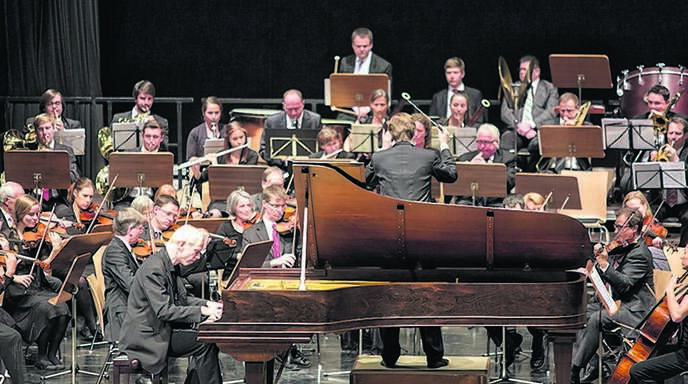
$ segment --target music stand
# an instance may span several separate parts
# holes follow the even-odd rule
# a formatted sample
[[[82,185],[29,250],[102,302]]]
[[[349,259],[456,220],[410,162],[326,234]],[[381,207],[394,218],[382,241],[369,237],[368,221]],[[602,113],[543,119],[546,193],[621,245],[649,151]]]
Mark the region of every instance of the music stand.
[[[267,148],[269,154],[269,158],[274,158],[280,156],[286,157],[307,156],[314,152],[317,152],[317,140],[318,130],[290,129],[268,129],[264,131]]]
[[[75,156],[80,156],[85,154],[85,128],[76,128],[78,129],[56,130],[54,134],[54,139],[56,143],[62,144],[70,147],[73,151]]]
[[[472,196],[473,206],[477,197],[505,197],[507,194],[507,180],[506,165],[499,163],[493,163],[485,164],[465,162],[456,162],[457,173],[461,175],[455,183],[443,184],[444,194],[449,195]]]
[[[326,91],[325,99],[330,101],[325,104],[342,108],[350,108],[356,106],[368,106],[370,97],[376,89],[386,89],[389,95],[390,87],[390,82],[387,74],[363,74],[341,73],[332,73],[329,78],[329,96],[327,93],[327,86]]]
[[[220,151],[224,150],[224,140],[226,139],[220,138],[216,139],[206,139],[204,145],[204,155],[206,155],[220,152]],[[249,145],[250,147],[250,143],[248,143]]]
[[[568,209],[582,209],[581,201],[577,178],[574,176],[566,176],[551,174],[525,173],[517,173],[515,176],[517,193],[522,193],[535,192],[545,196],[552,194],[549,200],[549,205],[561,210],[564,206]]]
[[[113,177],[118,174],[117,187],[157,187],[163,184],[171,184],[173,173],[173,154],[168,152],[147,153],[135,152],[114,152],[110,155],[109,164],[109,174]]]
[[[477,128],[467,127],[459,128],[449,127],[450,135],[450,139],[449,148],[451,153],[456,157],[463,155],[465,153],[477,150],[477,145],[475,141],[477,136]],[[433,128],[432,133],[431,144],[432,148],[440,148],[437,130]]]
[[[16,182],[26,188],[32,184],[36,189],[44,188],[57,189],[67,189],[70,185],[70,157],[68,152],[64,151],[41,151],[19,150],[5,151],[4,157],[5,169],[5,179]]]
[[[141,145],[142,126],[144,125],[144,121],[134,121],[134,122],[112,123],[112,129],[113,147],[115,152],[123,150],[134,150],[140,147]]]
[[[685,162],[661,162],[633,163],[632,167],[634,186],[635,189],[659,189],[672,188],[681,189],[688,188],[686,184],[686,172]]]
[[[574,158],[578,157],[585,158],[602,158],[605,156],[604,147],[604,143],[601,126],[574,126],[544,125],[538,130],[539,140],[539,147],[541,158],[546,158],[567,157]]]
[[[549,56],[550,66],[553,84],[559,88],[577,88],[579,100],[582,100],[582,88],[588,88],[607,89],[612,88],[612,83],[608,57],[604,55],[570,54],[553,54]]]
[[[112,232],[81,235],[75,235],[69,238],[52,260],[50,264],[52,269],[57,270],[65,270],[67,271],[61,287],[57,295],[48,300],[51,304],[56,305],[72,299],[72,341],[71,345],[72,359],[70,369],[41,377],[41,381],[71,373],[72,377],[72,383],[76,383],[76,374],[80,373],[92,376],[99,376],[98,373],[81,370],[78,367],[76,361],[76,337],[77,333],[76,324],[77,312],[76,301],[73,297],[77,292],[80,278],[88,263],[93,253],[112,239]]]
[[[351,128],[351,132],[349,135],[350,151],[352,152],[373,153],[380,148],[381,142],[378,137],[381,126],[373,124],[352,124]]]
[[[659,136],[651,120],[647,119],[629,119],[629,128],[631,135],[631,139],[635,149],[648,150],[654,150],[660,145]]]
[[[212,165],[208,167],[208,176],[209,194],[211,200],[226,200],[230,193],[239,188],[243,188],[247,193],[252,194],[258,193],[262,191],[260,183],[263,173],[267,167],[265,166],[233,165]]]

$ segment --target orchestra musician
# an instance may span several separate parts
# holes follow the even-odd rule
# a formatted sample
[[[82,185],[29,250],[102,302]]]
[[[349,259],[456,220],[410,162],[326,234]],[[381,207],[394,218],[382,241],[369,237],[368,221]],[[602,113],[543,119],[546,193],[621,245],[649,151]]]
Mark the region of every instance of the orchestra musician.
[[[207,139],[217,139],[221,138],[220,126],[219,124],[223,108],[221,103],[217,97],[213,96],[207,96],[202,103],[202,113],[204,121],[190,131],[186,144],[186,159],[191,160],[204,156],[205,143]]]
[[[525,206],[523,195],[519,194],[508,194],[503,201],[502,207],[508,209],[519,210],[523,210]]]
[[[687,318],[688,312],[688,300],[686,300],[684,295],[678,296],[675,292],[680,286],[677,282],[676,276],[672,278],[666,289],[666,298],[668,306],[668,311],[673,322],[681,324],[678,332],[679,340],[678,344],[673,351],[653,357],[643,361],[638,362],[631,366],[630,371],[630,384],[639,384],[664,383],[664,380],[678,375],[688,369],[688,322]],[[688,253],[684,253],[681,259],[682,266],[684,270],[688,270]]]
[[[353,31],[351,37],[352,48],[354,53],[343,58],[340,67],[340,73],[370,74],[383,73],[388,75],[390,82],[392,79],[392,66],[389,62],[378,55],[372,52],[373,44],[373,32],[369,29],[361,26]]]
[[[643,231],[642,229],[643,238],[646,242],[653,258],[653,268],[661,270],[670,271],[669,261],[663,250],[664,243],[666,235],[666,229],[659,224],[653,215],[649,204],[644,194],[639,191],[631,191],[624,196],[623,206],[636,210],[643,216]]]
[[[76,129],[81,128],[81,123],[77,120],[70,119],[64,116],[64,106],[61,92],[55,89],[47,89],[40,97],[39,109],[40,113],[45,113],[51,116],[55,119],[55,130]],[[22,133],[26,134],[27,127],[33,122],[34,117],[29,117],[26,121],[25,131]]]
[[[544,211],[545,206],[545,198],[538,193],[534,192],[529,192],[523,196],[525,207],[524,205],[524,210],[531,211]]]
[[[7,311],[17,322],[15,327],[22,335],[22,339],[30,343],[36,342],[38,347],[35,365],[38,370],[54,370],[63,369],[64,365],[57,354],[69,323],[70,313],[67,303],[52,304],[47,301],[54,297],[59,290],[61,282],[55,278],[49,279],[41,267],[34,267],[32,272],[32,263],[24,262],[18,264],[17,269],[11,283],[7,286],[4,299],[3,306]],[[15,203],[14,219],[15,225],[10,236],[11,240],[20,241],[24,240],[25,233],[31,231],[39,223],[40,206],[35,198],[25,195],[18,198]],[[61,238],[51,231],[49,234],[52,247],[46,242],[43,246],[37,259],[44,260],[41,256],[50,253],[52,257],[60,248]],[[35,257],[38,249],[38,244],[22,244],[14,243],[13,250],[24,255]]]
[[[151,109],[154,102],[156,90],[152,82],[145,80],[141,80],[134,85],[132,93],[135,104],[131,111],[127,112],[116,113],[113,117],[110,123],[110,127],[114,123],[122,123],[139,121],[143,121],[152,115],[161,127],[164,133],[168,133],[168,120],[162,117],[151,113]],[[166,135],[162,135],[163,139],[164,139]]]
[[[611,315],[599,301],[588,303],[588,318],[586,326],[577,337],[577,349],[573,357],[570,380],[572,384],[581,383],[580,370],[585,367],[595,354],[599,343],[600,331],[613,329],[622,324],[634,327],[640,322],[656,302],[650,287],[654,287],[652,256],[645,243],[640,238],[643,220],[640,212],[623,206],[616,213],[614,241],[607,246],[595,245],[595,269],[604,283],[609,284],[612,298],[621,302],[617,312]],[[593,370],[590,379],[595,379],[598,373]]]
[[[448,147],[449,136],[446,131],[439,132],[440,150],[416,148],[412,140],[415,132],[415,124],[407,113],[399,113],[390,120],[389,129],[394,145],[390,148],[374,153],[370,162],[366,168],[366,182],[371,190],[378,186],[382,195],[403,199],[428,202],[432,201],[431,190],[431,178],[435,177],[439,182],[454,182],[457,178],[456,166]],[[438,368],[448,365],[448,360],[443,357],[444,351],[441,327],[421,327],[420,332],[428,368]],[[400,328],[382,328],[380,331],[383,343],[382,357],[384,366],[391,368],[395,367],[401,351],[399,343]]]
[[[6,241],[9,237],[12,227],[14,227],[14,222],[13,218],[16,199],[24,195],[25,193],[23,188],[19,183],[8,181],[3,184],[0,188],[0,248],[7,249],[9,245]]]
[[[135,198],[132,202],[130,207],[134,209],[146,217],[150,214],[154,205],[154,201],[149,197],[144,195],[145,196],[139,196]]]
[[[415,113],[411,115],[411,119],[415,126],[413,141],[417,148],[423,148],[427,149],[431,148],[432,140],[432,123],[429,118],[425,115],[420,113]]]
[[[321,115],[304,109],[304,99],[300,90],[294,89],[289,89],[283,93],[283,111],[277,113],[270,116],[265,120],[264,129],[261,137],[261,141],[259,153],[263,159],[270,160],[271,156],[266,151],[267,148],[265,131],[272,129],[291,129],[320,130],[322,126],[321,123]]]
[[[469,101],[467,94],[461,91],[459,91],[451,95],[449,103],[450,114],[445,118],[440,120],[440,125],[458,128],[464,128],[468,118],[468,113],[467,113]]]
[[[243,249],[243,232],[252,225],[251,222],[256,218],[253,201],[250,195],[246,192],[242,190],[234,190],[228,197],[226,204],[226,208],[230,216],[230,220],[222,224],[217,230],[217,234],[230,240],[233,244],[227,244],[221,240],[213,241],[208,245],[208,255],[218,260],[220,264],[224,266],[222,277],[223,281],[229,278],[238,260],[240,250]]]
[[[309,155],[309,158],[324,159],[356,159],[356,154],[342,150],[343,142],[340,131],[326,126],[320,130],[317,137],[320,150]]]
[[[381,126],[388,120],[389,96],[384,89],[375,89],[371,95],[370,100],[370,111],[358,117],[361,124],[373,124]]]
[[[55,142],[54,138],[55,124],[55,119],[46,113],[37,115],[34,119],[33,124],[36,130],[36,134],[39,150],[59,150],[68,152],[70,161],[70,182],[74,182],[79,178],[80,172],[77,165],[74,153],[71,147]],[[66,199],[66,191],[51,189],[43,189],[41,193],[43,194],[43,206],[44,210],[50,210],[54,204],[63,203]]]
[[[23,384],[27,382],[25,360],[23,352],[23,344],[21,335],[15,328],[15,320],[2,308],[0,308],[0,340],[2,340],[4,345],[0,350],[0,359],[9,373],[12,383],[19,384]],[[12,252],[5,255],[5,267],[2,278],[0,276],[0,294],[3,294],[9,285],[13,283],[15,273],[18,261],[16,257]]]
[[[106,334],[109,340],[115,342],[120,340],[121,328],[126,312],[129,292],[140,264],[133,253],[132,246],[136,244],[144,230],[145,216],[132,208],[125,208],[117,213],[113,221],[113,238],[102,256],[102,272],[104,277],[105,293],[105,300],[104,315],[107,320]]]
[[[274,185],[284,188],[284,172],[278,167],[273,166],[265,169],[262,175],[261,180],[261,191],[263,191],[267,188]],[[263,199],[262,192],[259,192],[251,196],[256,212],[260,211],[262,209],[263,203],[262,204]]]
[[[539,156],[539,148],[533,140],[537,135],[537,129],[544,124],[551,124],[555,121],[554,114],[554,109],[558,101],[558,90],[552,83],[540,78],[540,67],[538,58],[528,55],[520,58],[519,77],[521,82],[526,81],[529,64],[532,70],[531,75],[531,82],[524,95],[519,96],[525,99],[523,106],[516,111],[503,101],[501,108],[501,120],[509,129],[502,134],[501,147],[507,150],[519,149],[527,147],[530,154],[530,158],[526,170],[532,171]]]
[[[163,238],[162,234],[175,224],[177,220],[180,206],[178,201],[175,197],[168,195],[160,195],[155,200],[153,208],[151,212],[150,217],[144,226],[144,231],[141,235],[141,239],[148,241],[152,239],[159,240]]]
[[[648,112],[640,115],[634,116],[634,119],[649,119],[652,115],[657,114],[661,115],[666,113],[665,111],[669,104],[670,99],[672,96],[670,90],[666,87],[660,84],[656,84],[651,87],[645,95],[643,100],[648,107]],[[683,117],[682,116],[672,111],[668,111],[665,116],[669,119],[675,116]]]
[[[207,233],[187,225],[177,229],[168,242],[143,263],[136,274],[129,290],[126,314],[121,328],[127,332],[121,332],[120,343],[121,349],[132,359],[138,359],[141,363],[142,368],[154,374],[158,374],[167,369],[167,361],[169,357],[189,356],[186,382],[217,384],[223,383],[218,355],[220,349],[214,344],[201,343],[196,340],[198,332],[193,325],[205,321],[216,322],[222,315],[222,304],[194,297],[187,294],[183,281],[178,275],[177,266],[189,265],[198,259],[207,239]]]
[[[458,161],[476,163],[500,163],[505,164],[507,172],[507,179],[506,190],[511,191],[515,185],[516,161],[516,156],[508,151],[500,148],[500,141],[499,130],[494,125],[485,123],[478,128],[476,136],[476,140],[477,150],[465,153],[459,156]],[[481,202],[476,200],[476,204],[498,207],[502,205],[502,198],[480,198]],[[461,204],[472,204],[472,199],[468,196],[456,196],[453,200],[454,203]]]
[[[667,218],[672,217],[678,218],[681,225],[681,234],[679,242],[679,247],[685,247],[688,243],[688,190],[684,189],[667,188],[661,190],[661,197],[664,201],[656,216],[658,220],[662,221]],[[674,116],[669,121],[667,133],[667,143],[662,147],[662,151],[666,156],[667,162],[679,162],[688,163],[688,147],[686,144],[686,138],[688,135],[688,121],[682,117]],[[654,155],[656,161],[657,154]]]
[[[480,90],[467,86],[462,82],[465,75],[465,63],[461,58],[455,57],[451,57],[444,63],[445,76],[448,87],[434,94],[431,103],[429,113],[432,116],[437,116],[443,119],[452,115],[451,107],[451,96],[461,91],[466,94],[468,101],[468,111],[471,116],[478,112],[481,101],[483,97]],[[485,120],[482,114],[477,118],[476,123],[480,124]]]

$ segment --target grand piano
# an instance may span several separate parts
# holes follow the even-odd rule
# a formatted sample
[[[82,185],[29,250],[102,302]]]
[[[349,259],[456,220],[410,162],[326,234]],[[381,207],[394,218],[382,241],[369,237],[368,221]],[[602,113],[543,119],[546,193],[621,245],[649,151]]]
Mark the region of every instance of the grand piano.
[[[241,269],[237,277],[223,293],[224,311],[220,321],[200,325],[199,341],[217,343],[221,350],[246,363],[246,382],[252,384],[273,383],[273,358],[295,343],[308,343],[314,333],[329,333],[371,327],[400,326],[535,326],[547,329],[554,346],[557,383],[568,382],[575,331],[585,324],[585,277],[567,270],[583,266],[592,251],[587,231],[579,221],[560,214],[415,202],[381,196],[362,187],[358,181],[335,167],[322,164],[296,163],[293,168],[300,218],[307,206],[307,269],[305,290],[299,290],[299,269]]]

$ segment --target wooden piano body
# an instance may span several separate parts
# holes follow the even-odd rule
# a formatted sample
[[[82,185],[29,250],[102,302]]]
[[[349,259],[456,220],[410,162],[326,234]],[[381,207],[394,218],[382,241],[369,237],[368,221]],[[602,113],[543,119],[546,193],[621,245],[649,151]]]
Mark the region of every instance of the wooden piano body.
[[[585,324],[585,277],[567,271],[582,266],[591,253],[591,246],[584,226],[571,217],[556,214],[414,202],[381,196],[362,188],[351,178],[329,166],[303,163],[293,165],[299,209],[308,208],[306,255],[308,268],[306,290],[299,291],[299,269],[243,269],[229,288],[223,292],[224,314],[218,322],[201,325],[198,340],[217,343],[223,351],[246,363],[247,383],[272,383],[272,359],[293,343],[306,343],[315,332],[336,332],[368,327],[434,325],[450,326],[489,325],[536,326],[546,328],[554,342],[557,383],[568,381],[574,332]]]

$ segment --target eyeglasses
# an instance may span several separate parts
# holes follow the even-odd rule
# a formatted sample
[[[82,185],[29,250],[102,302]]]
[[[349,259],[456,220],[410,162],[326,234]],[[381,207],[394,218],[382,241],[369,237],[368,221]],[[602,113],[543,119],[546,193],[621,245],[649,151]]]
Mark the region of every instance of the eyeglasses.
[[[488,140],[476,140],[476,144],[483,145],[487,145],[491,144],[495,142],[494,140],[486,141]]]
[[[624,225],[614,224],[614,227],[616,231],[620,230],[624,228],[628,228],[628,225]]]
[[[286,204],[275,204],[268,202],[266,203],[272,207],[272,208],[277,209],[284,209],[286,206]]]

